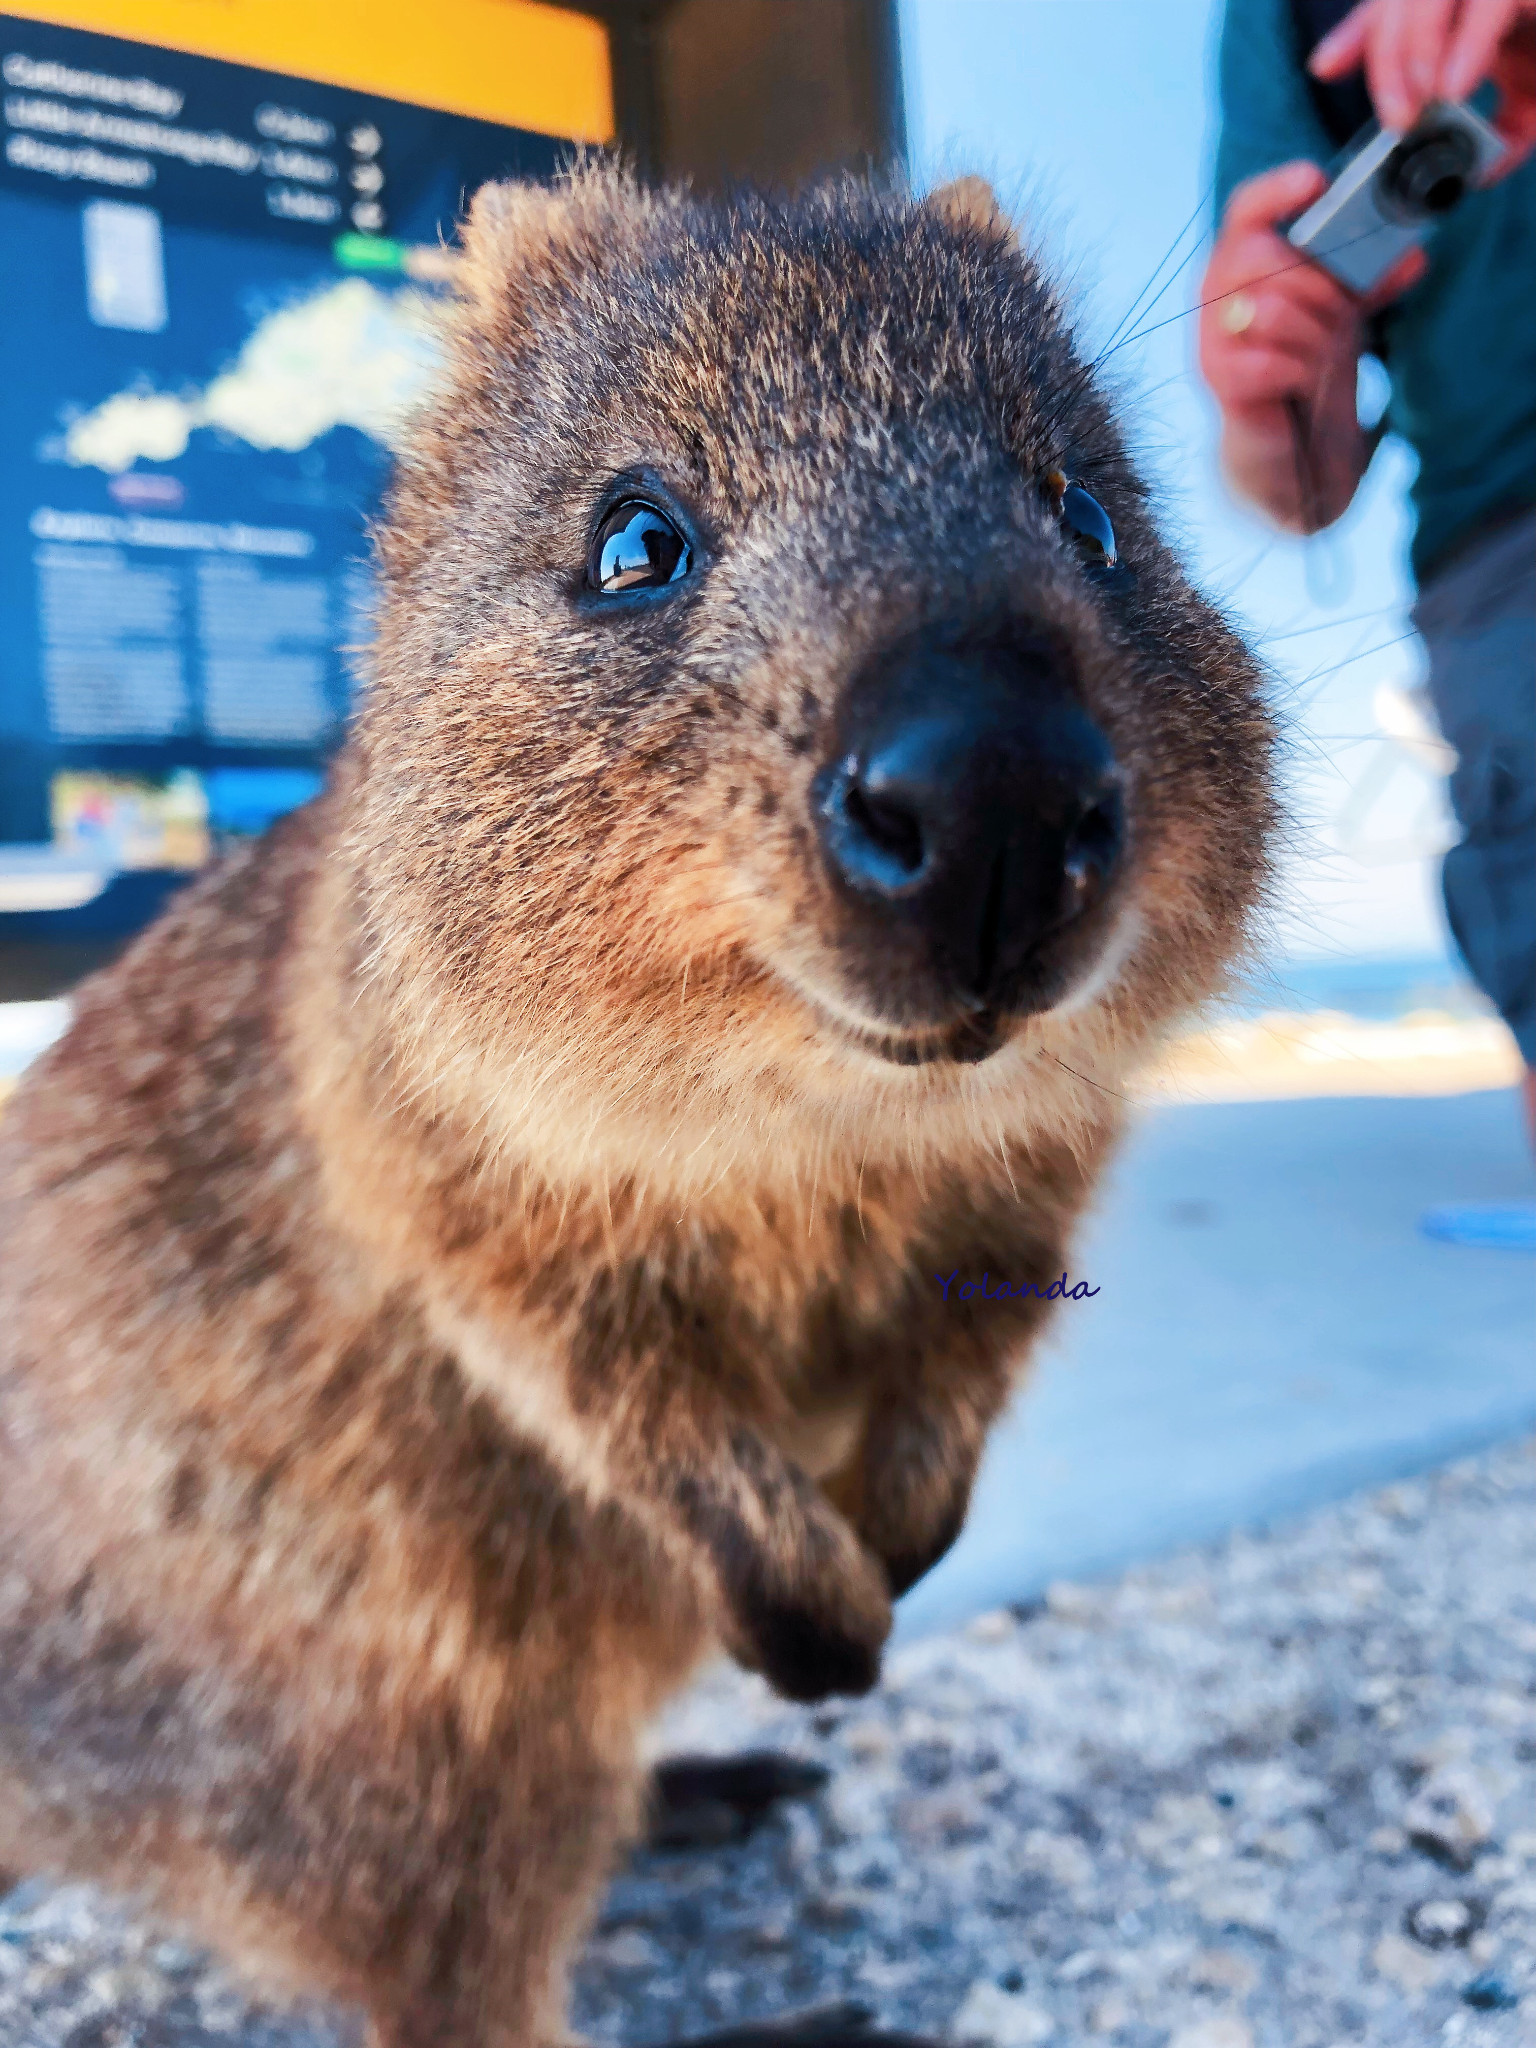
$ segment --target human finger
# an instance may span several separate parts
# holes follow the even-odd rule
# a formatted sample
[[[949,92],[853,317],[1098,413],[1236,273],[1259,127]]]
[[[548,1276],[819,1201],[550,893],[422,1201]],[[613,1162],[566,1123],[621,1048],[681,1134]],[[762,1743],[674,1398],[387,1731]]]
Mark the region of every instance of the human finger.
[[[1211,388],[1224,413],[1248,411],[1279,404],[1288,399],[1313,397],[1319,385],[1317,368],[1278,348],[1256,347],[1218,365],[1202,365]]]
[[[1450,42],[1457,0],[1396,0],[1400,17],[1397,28],[1401,70],[1412,107],[1414,119],[1435,96]]]
[[[1314,394],[1337,375],[1354,376],[1355,352],[1341,352],[1336,337],[1302,320],[1284,318],[1260,334],[1251,329],[1236,337],[1222,331],[1219,325],[1201,334],[1199,357],[1203,377],[1223,407],[1254,405],[1291,393]]]
[[[1506,150],[1484,181],[1489,184],[1497,183],[1521,167],[1536,149],[1536,63],[1532,64],[1526,92],[1519,98],[1507,89],[1494,124]]]
[[[1407,43],[1412,13],[1417,6],[1428,4],[1428,0],[1379,0],[1378,10],[1366,39],[1364,65],[1370,99],[1384,128],[1404,130],[1411,126],[1424,103],[1410,84],[1407,65]]]
[[[1506,148],[1487,182],[1496,182],[1520,167],[1536,148],[1536,0],[1525,0],[1496,52],[1491,76],[1500,94],[1495,126]]]
[[[1316,77],[1328,79],[1343,76],[1358,68],[1363,61],[1367,37],[1381,0],[1363,0],[1316,45],[1307,65]]]
[[[1222,235],[1277,225],[1317,197],[1327,186],[1326,174],[1316,165],[1306,160],[1295,160],[1242,182],[1230,195],[1223,218]]]
[[[1262,348],[1290,353],[1319,371],[1324,364],[1357,355],[1361,338],[1361,314],[1354,302],[1342,298],[1305,298],[1262,285],[1251,292],[1240,289],[1206,297],[1200,309],[1200,352],[1215,382],[1220,383],[1225,363]]]
[[[1346,325],[1306,305],[1276,293],[1264,293],[1251,298],[1241,292],[1218,308],[1215,325],[1223,336],[1237,345],[1275,347],[1316,363],[1338,355],[1351,337],[1351,329],[1358,327],[1358,319]]]
[[[1201,292],[1201,302],[1227,301],[1240,294],[1275,293],[1339,325],[1356,316],[1355,300],[1324,267],[1297,251],[1285,238],[1271,231],[1257,231],[1223,240],[1209,265]]]
[[[1317,334],[1321,346],[1345,347],[1360,325],[1360,305],[1328,280],[1331,290],[1319,291],[1302,288],[1288,278],[1280,289],[1273,282],[1249,289],[1238,286],[1228,290],[1207,292],[1202,299],[1201,318],[1220,334],[1236,337],[1267,337],[1283,331],[1304,331]]]
[[[1517,0],[1467,0],[1444,55],[1438,81],[1440,95],[1451,100],[1464,100],[1490,73],[1498,47],[1519,14]]]

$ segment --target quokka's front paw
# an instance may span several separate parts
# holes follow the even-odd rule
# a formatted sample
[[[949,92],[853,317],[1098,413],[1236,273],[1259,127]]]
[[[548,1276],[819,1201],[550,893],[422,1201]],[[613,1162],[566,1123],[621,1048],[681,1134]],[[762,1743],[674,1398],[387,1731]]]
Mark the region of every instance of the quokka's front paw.
[[[857,1525],[862,1540],[885,1564],[891,1598],[899,1598],[950,1550],[964,1525],[975,1473],[975,1454],[933,1430],[925,1418],[904,1418],[897,1414],[884,1418],[884,1426],[872,1433],[866,1457],[862,1503]]]
[[[793,1560],[780,1560],[770,1549],[745,1546],[718,1559],[729,1624],[729,1647],[740,1662],[761,1672],[778,1692],[797,1702],[813,1702],[834,1694],[861,1694],[871,1689],[879,1677],[881,1652],[893,1620],[884,1569],[829,1508],[816,1514],[812,1538]]]
[[[898,1599],[926,1575],[952,1548],[964,1525],[965,1507],[954,1507],[939,1525],[931,1529],[916,1544],[908,1537],[899,1548],[892,1546],[883,1555],[891,1599]]]

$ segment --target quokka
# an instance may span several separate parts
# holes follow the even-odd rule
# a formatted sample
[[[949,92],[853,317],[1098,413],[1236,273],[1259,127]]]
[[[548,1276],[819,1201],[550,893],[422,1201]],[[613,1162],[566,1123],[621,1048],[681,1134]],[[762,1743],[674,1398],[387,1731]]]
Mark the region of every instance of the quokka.
[[[1126,1074],[1162,1031],[1218,986],[1262,899],[1273,814],[1272,728],[1257,667],[1160,540],[1107,399],[1076,349],[1059,299],[976,180],[919,200],[861,183],[711,204],[591,168],[552,188],[487,187],[471,209],[441,386],[421,414],[378,536],[384,590],[369,684],[324,795],[185,891],[119,963],[82,987],[70,1032],[29,1074],[0,1123],[0,1861],[131,1889],[253,1967],[366,2008],[380,2048],[551,2048],[564,2039],[564,1964],[644,1792],[636,1742],[657,1707],[720,1645],[799,1701],[873,1685],[895,1597],[953,1543],[986,1435],[1041,1330],[1081,1212],[1120,1130]],[[1008,1275],[1017,1296],[967,1302],[934,1284],[955,1269]]]

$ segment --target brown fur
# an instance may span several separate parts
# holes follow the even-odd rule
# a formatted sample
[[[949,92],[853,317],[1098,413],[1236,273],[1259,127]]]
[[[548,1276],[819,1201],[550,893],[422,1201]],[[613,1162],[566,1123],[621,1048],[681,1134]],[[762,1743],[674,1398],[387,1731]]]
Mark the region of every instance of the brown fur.
[[[1051,293],[974,181],[926,206],[859,187],[710,207],[594,171],[557,190],[492,189],[475,205],[449,369],[404,464],[380,541],[387,586],[372,685],[325,797],[188,891],[117,967],[81,989],[74,1028],[20,1088],[0,1131],[0,1858],[145,1891],[234,1952],[368,2007],[381,2044],[533,2045],[562,2037],[562,1963],[636,1803],[638,1731],[717,1640],[799,1698],[871,1684],[898,1590],[954,1539],[987,1430],[1048,1310],[1037,1300],[945,1301],[936,1273],[1052,1279],[1119,1126],[1125,1072],[1160,1030],[1217,984],[1263,883],[1271,734],[1250,660],[1177,571]],[[1097,979],[969,1064],[902,1016],[896,972],[850,933],[813,855],[806,796],[841,688],[872,654],[935,618],[983,631],[1022,605],[1071,646],[1086,703],[1126,767],[1130,859]],[[710,567],[685,600],[616,621],[578,595],[594,501],[624,471],[657,475],[693,509]],[[1057,539],[1048,472],[1091,481],[1139,578],[1132,592],[1094,590]]]

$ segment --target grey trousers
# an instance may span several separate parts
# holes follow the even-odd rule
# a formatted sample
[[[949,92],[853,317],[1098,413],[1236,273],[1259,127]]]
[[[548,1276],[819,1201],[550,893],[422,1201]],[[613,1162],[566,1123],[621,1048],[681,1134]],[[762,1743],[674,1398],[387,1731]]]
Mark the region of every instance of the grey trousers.
[[[1536,1067],[1536,515],[1534,511],[1498,528],[1424,587],[1412,614],[1430,655],[1429,687],[1442,731],[1459,756],[1450,784],[1451,802],[1463,836],[1444,858],[1443,890],[1450,929],[1474,979],[1496,1006],[1513,1032],[1528,1066]]]

